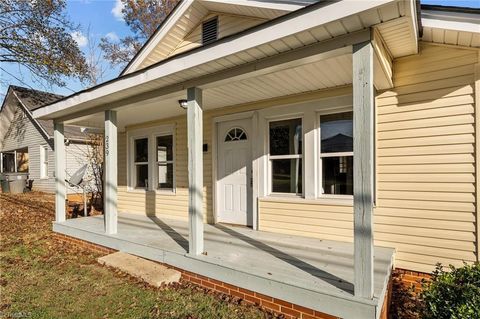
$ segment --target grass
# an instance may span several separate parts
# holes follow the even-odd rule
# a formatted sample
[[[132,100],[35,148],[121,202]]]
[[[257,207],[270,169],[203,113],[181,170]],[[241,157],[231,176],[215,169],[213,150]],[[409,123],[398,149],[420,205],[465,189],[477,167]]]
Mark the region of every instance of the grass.
[[[191,318],[268,318],[272,316],[255,307],[247,305],[240,300],[221,295],[184,283],[159,289],[153,288],[120,272],[100,266],[95,259],[100,256],[94,253],[63,245],[54,239],[51,229],[54,207],[53,196],[37,193],[30,193],[18,195],[0,194],[0,318]]]

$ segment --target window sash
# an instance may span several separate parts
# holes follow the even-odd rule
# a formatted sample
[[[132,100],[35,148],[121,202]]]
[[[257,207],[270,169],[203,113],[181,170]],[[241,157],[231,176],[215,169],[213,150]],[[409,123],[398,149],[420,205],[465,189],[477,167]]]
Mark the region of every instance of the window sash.
[[[155,181],[155,189],[162,191],[173,191],[175,188],[175,139],[173,133],[169,133],[167,134],[159,134],[154,136],[155,140],[155,170],[154,168],[155,173],[154,177]],[[158,160],[158,137],[171,137],[171,160]],[[165,165],[166,168],[170,164],[173,170],[172,175],[171,187],[161,187],[159,180],[160,165]],[[166,157],[168,158],[168,149],[166,149],[165,152]]]
[[[303,154],[297,154],[293,155],[269,155],[269,159],[271,160],[280,159],[299,159],[303,158]]]
[[[304,191],[304,154],[304,134],[303,129],[304,121],[302,117],[294,117],[292,118],[276,119],[268,122],[268,143],[267,147],[268,155],[268,167],[269,189],[270,194],[293,196],[301,196]],[[272,123],[279,122],[285,122],[290,120],[300,120],[301,129],[300,132],[299,147],[301,152],[297,154],[292,153],[290,154],[274,155],[270,154],[271,150],[271,127]],[[294,159],[301,160],[301,171],[299,172],[299,176],[295,176],[302,182],[300,186],[297,185],[297,188],[300,188],[300,192],[282,192],[274,191],[274,187],[273,168],[273,161],[278,160],[296,160]],[[291,138],[294,138],[295,134],[289,136],[289,140],[288,141],[289,145],[292,143]],[[293,175],[289,176],[293,178]]]
[[[140,129],[127,132],[129,143],[129,152],[128,156],[129,160],[128,173],[128,189],[132,191],[136,189],[139,190],[164,191],[175,192],[175,133],[174,125],[163,125],[157,127],[145,129]],[[161,178],[159,175],[159,168],[163,165],[167,165],[173,167],[167,170],[171,181],[169,187],[159,187],[159,181]],[[144,164],[142,175],[148,173],[145,187],[138,186],[138,169]],[[140,143],[147,146],[147,153],[145,157],[145,148],[141,148],[142,158],[137,158],[137,149],[136,144],[140,140],[146,140],[146,143]],[[158,147],[165,147],[166,153],[168,148],[168,156],[165,152],[165,157],[161,156],[158,161]],[[162,137],[168,137],[172,140],[167,139],[169,138],[157,140]]]
[[[355,154],[352,152],[339,152],[335,153],[320,153],[320,158],[331,157],[343,157],[352,156]]]

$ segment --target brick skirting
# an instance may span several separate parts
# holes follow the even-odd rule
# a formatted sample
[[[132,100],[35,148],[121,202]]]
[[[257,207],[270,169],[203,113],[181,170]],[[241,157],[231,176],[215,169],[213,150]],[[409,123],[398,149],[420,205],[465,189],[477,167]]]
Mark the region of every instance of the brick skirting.
[[[54,235],[57,239],[57,240],[61,241],[82,249],[87,249],[94,252],[101,254],[110,254],[115,252],[118,250],[116,250],[96,244],[65,235],[64,234],[54,233]]]
[[[400,280],[403,285],[408,288],[409,287],[414,286],[417,292],[421,290],[422,288],[422,281],[426,280],[428,281],[431,277],[431,275],[426,273],[419,272],[398,268],[396,268],[394,272],[396,276],[398,276]]]
[[[298,318],[301,319],[334,319],[339,317],[333,316],[288,302],[239,287],[207,277],[180,269],[169,265],[164,266],[178,270],[182,275],[181,279],[188,282],[192,283],[207,289],[239,298],[250,304],[261,307],[278,315],[283,315],[283,318],[288,319]],[[87,249],[102,254],[108,254],[116,252],[116,250],[95,244],[62,234],[55,233],[57,239],[64,242],[82,249]],[[391,284],[389,284],[387,296],[382,307],[382,312],[381,319],[387,319],[388,307],[391,291]]]

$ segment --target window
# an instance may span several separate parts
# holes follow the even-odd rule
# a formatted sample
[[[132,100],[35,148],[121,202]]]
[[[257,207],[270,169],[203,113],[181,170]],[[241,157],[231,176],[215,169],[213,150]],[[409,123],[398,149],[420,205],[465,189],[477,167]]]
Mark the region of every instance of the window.
[[[353,195],[353,112],[340,113],[320,116],[321,149],[320,154],[322,169],[322,184],[323,194],[342,195]]]
[[[136,188],[148,188],[148,138],[140,138],[134,140],[134,152],[135,180],[134,178]]]
[[[227,134],[224,141],[227,142],[238,141],[243,140],[247,140],[247,136],[244,130],[240,128],[232,128]]]
[[[276,193],[285,193],[302,194],[302,144],[303,140],[302,123],[302,119],[297,119],[274,121],[270,122],[269,129],[269,153],[271,188],[271,192]]]
[[[175,175],[174,171],[175,163],[175,150],[174,146],[175,140],[173,135],[174,125],[161,125],[163,126],[152,127],[128,131],[129,151],[128,157],[129,161],[128,172],[128,189],[132,190],[136,189],[139,190],[166,191],[164,190],[175,191]]]
[[[173,189],[174,162],[173,149],[173,135],[167,135],[165,136],[157,136],[156,141],[156,163],[158,180],[157,181],[157,189]]]
[[[44,145],[40,146],[40,178],[45,179],[43,178],[48,178],[48,146]]]
[[[215,17],[211,19],[204,22],[203,21],[202,28],[202,44],[207,44],[215,41],[218,37],[218,17]]]

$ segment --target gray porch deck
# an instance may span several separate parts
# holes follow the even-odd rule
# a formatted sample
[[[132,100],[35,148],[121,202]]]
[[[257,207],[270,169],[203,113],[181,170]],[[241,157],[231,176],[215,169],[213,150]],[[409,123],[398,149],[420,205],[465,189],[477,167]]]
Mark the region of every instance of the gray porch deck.
[[[219,224],[213,225],[205,224],[205,245],[206,255],[192,256],[187,254],[188,244],[188,222],[124,213],[119,215],[118,224],[118,233],[114,235],[105,235],[103,216],[71,219],[61,223],[54,223],[54,231],[84,240],[174,266],[179,268],[303,306],[344,318],[378,318],[386,294],[386,290],[393,262],[394,250],[389,248],[375,247],[375,291],[373,300],[367,300],[353,296],[353,244],[251,230],[247,228],[230,226]]]

